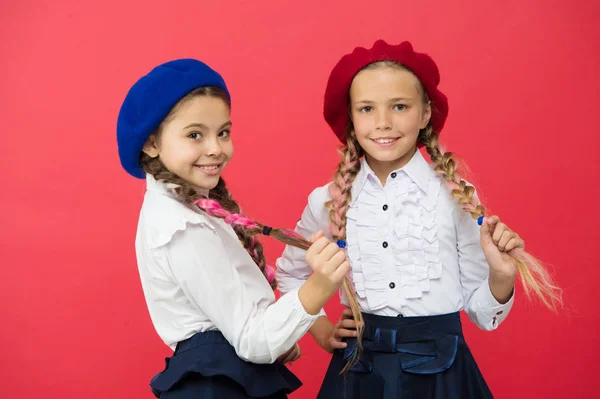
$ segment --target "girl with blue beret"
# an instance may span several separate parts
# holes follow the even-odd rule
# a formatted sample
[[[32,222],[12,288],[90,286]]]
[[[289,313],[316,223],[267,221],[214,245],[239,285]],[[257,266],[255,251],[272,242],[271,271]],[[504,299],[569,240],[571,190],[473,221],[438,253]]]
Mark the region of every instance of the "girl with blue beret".
[[[127,94],[118,116],[117,135],[119,156],[123,168],[132,176],[146,180],[147,187],[140,215],[135,245],[140,276],[148,309],[157,333],[174,351],[163,370],[152,379],[151,387],[156,397],[177,399],[192,398],[284,398],[302,385],[283,363],[297,359],[300,353],[296,342],[312,327],[326,301],[338,291],[349,268],[345,252],[318,232],[308,241],[292,231],[268,227],[245,217],[229,192],[221,175],[233,155],[230,113],[231,97],[223,78],[206,64],[194,59],[179,59],[159,65],[136,82]],[[262,246],[256,238],[258,234],[269,235],[287,244],[306,250],[306,260],[314,272],[308,280],[276,301],[273,291],[276,286],[274,271],[266,265]]]

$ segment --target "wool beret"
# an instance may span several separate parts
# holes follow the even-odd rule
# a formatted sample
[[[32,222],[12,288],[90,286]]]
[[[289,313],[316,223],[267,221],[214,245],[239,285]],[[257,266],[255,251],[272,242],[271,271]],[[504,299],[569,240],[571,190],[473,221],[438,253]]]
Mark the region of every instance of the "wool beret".
[[[328,80],[324,101],[324,116],[326,121],[343,144],[346,140],[346,131],[349,121],[349,91],[354,78],[364,67],[375,62],[388,60],[398,62],[414,73],[421,82],[432,104],[431,124],[434,131],[440,132],[444,125],[448,112],[448,101],[446,97],[438,88],[440,77],[437,65],[429,55],[415,52],[411,44],[405,41],[397,45],[390,45],[381,39],[374,43],[373,47],[369,49],[358,47],[351,53],[343,56],[333,69]]]
[[[131,175],[138,178],[145,178],[145,174],[139,163],[139,157],[143,147],[148,138],[159,126],[175,105],[187,94],[197,88],[205,86],[215,86],[224,90],[230,96],[224,80],[219,74],[203,62],[193,59],[178,59],[159,65],[137,81],[130,89],[120,109],[117,124],[117,141],[119,155],[122,167]]]

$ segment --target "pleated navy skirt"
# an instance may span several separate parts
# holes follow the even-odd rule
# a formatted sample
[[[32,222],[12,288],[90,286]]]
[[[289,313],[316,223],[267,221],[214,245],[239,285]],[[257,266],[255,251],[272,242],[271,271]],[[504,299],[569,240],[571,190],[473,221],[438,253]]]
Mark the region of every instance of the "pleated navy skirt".
[[[166,368],[154,377],[150,384],[155,396],[162,399],[217,399],[236,399],[249,398],[286,399],[287,395],[297,389],[302,385],[299,379],[280,362],[276,362],[272,364],[256,364],[245,362],[237,356],[234,349],[223,336],[221,332],[214,331],[195,334],[190,338],[178,344],[172,357],[166,359]]]
[[[356,349],[356,339],[347,340],[347,349],[335,350],[317,399],[357,399],[361,398],[380,399],[414,398],[425,399],[476,399],[493,397],[463,337],[459,312],[450,314],[422,317],[387,317],[368,314],[364,314],[365,326],[363,337],[363,350],[358,362],[346,374],[339,374]]]

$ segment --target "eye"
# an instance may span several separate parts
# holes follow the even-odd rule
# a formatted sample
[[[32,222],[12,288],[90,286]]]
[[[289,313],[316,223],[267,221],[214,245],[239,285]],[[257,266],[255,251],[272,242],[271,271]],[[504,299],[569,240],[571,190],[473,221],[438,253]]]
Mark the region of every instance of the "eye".
[[[395,106],[394,104],[394,109],[399,111],[403,110],[407,108],[407,106],[403,104],[396,104]]]
[[[366,113],[371,112],[373,108],[370,106],[366,106],[361,108],[360,107],[359,112]]]
[[[231,133],[229,129],[225,129],[227,130],[224,130],[219,133],[219,137],[221,138],[225,138],[229,137]]]
[[[194,131],[190,133],[189,132],[188,137],[194,140],[197,140],[203,137],[201,135],[199,132],[195,131]]]

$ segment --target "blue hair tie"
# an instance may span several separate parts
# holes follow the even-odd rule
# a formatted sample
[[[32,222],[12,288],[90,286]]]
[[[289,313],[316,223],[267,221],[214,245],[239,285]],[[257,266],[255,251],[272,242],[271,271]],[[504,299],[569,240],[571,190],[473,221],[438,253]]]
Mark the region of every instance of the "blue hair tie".
[[[484,216],[480,216],[477,220],[478,225],[482,226],[481,225],[483,224]]]
[[[347,244],[345,240],[337,240],[337,244],[339,248],[343,249],[345,248]]]

